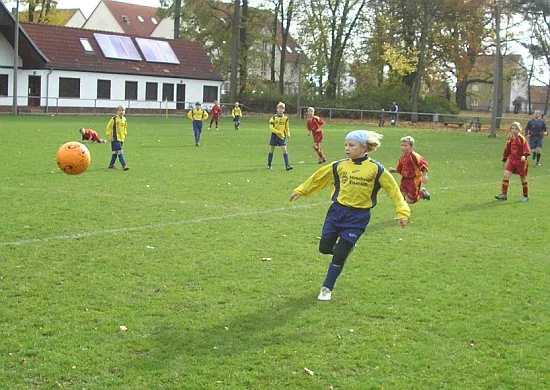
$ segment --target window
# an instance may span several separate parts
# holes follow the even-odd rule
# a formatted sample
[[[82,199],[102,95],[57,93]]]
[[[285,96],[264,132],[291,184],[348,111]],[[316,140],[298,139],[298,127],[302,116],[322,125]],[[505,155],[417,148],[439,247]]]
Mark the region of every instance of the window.
[[[150,100],[157,101],[158,99],[158,84],[156,83],[147,82],[146,85],[146,94],[145,98],[146,100]]]
[[[59,98],[80,98],[80,79],[76,78],[64,78],[60,77],[59,80]]]
[[[141,23],[144,23],[144,20],[142,16],[140,15],[138,15],[137,18]]]
[[[152,62],[156,62],[178,64],[180,63],[177,57],[171,47],[169,43],[170,42],[141,38],[135,38],[136,41],[144,56],[147,61]]]
[[[261,67],[261,76],[265,78],[266,76],[267,78],[267,64],[263,61],[262,60]]]
[[[203,91],[203,102],[213,102],[218,99],[218,87],[216,86],[204,86]]]
[[[157,19],[153,17],[151,17],[151,22],[155,25],[159,24],[158,23]]]
[[[111,97],[111,81],[109,80],[98,80],[97,83],[97,98],[100,99],[110,99]]]
[[[80,42],[82,46],[87,53],[93,53],[94,51],[88,39],[86,38],[80,38]]]
[[[125,84],[125,100],[137,100],[138,96],[138,82],[134,81],[126,81]]]
[[[8,75],[6,74],[0,74],[0,96],[8,96]]]
[[[106,58],[121,59],[141,61],[141,57],[131,38],[126,36],[110,35],[94,33],[94,37],[99,45],[101,50]]]
[[[166,100],[172,102],[174,101],[174,84],[168,84],[164,83],[163,85],[162,96],[162,100],[164,101]]]

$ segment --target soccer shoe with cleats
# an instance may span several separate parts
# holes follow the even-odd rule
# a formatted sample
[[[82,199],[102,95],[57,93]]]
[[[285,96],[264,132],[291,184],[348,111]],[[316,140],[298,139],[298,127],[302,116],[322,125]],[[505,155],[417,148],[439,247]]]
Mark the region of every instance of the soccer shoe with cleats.
[[[538,161],[536,164],[536,167],[540,167],[541,165],[540,161],[539,163]]]
[[[330,301],[331,299],[331,291],[328,287],[324,286],[322,286],[320,292],[318,296],[318,300],[323,301]]]
[[[495,199],[500,200],[507,200],[507,195],[505,194],[501,194],[503,193],[500,194],[496,196],[495,195]]]
[[[128,165],[125,165],[123,168],[124,171],[128,171],[130,168],[129,169]]]
[[[520,200],[520,202],[528,202],[529,200],[529,198],[527,196],[523,196]]]
[[[292,166],[288,166],[285,168],[287,172],[288,171],[289,171],[293,169],[293,167]]]
[[[431,199],[431,196],[427,189],[423,187],[420,191],[422,195],[422,199],[429,200]]]

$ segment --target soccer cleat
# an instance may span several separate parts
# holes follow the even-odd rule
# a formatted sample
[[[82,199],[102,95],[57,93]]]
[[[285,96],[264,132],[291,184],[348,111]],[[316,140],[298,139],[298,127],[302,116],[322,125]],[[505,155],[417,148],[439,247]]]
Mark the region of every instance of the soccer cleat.
[[[496,196],[495,195],[495,199],[500,200],[507,200],[507,195],[505,194],[501,194],[503,193],[500,194]]]
[[[293,169],[293,167],[291,166],[287,166],[286,169],[286,171],[289,171]]]
[[[426,188],[421,188],[420,193],[421,191],[422,197],[422,198],[426,200],[430,200],[431,199],[431,195],[430,194]]]
[[[520,202],[528,202],[529,200],[529,198],[527,196],[523,196],[520,200]]]
[[[536,164],[537,167],[540,167],[541,165],[540,161],[539,163],[538,161]]]
[[[128,171],[130,168],[129,169],[128,165],[125,165],[123,168],[124,171]]]
[[[331,299],[331,291],[328,287],[324,286],[322,286],[320,292],[318,296],[318,300],[323,301],[330,301]]]
[[[200,145],[197,141],[196,146],[197,147],[201,146]]]
[[[271,170],[273,168],[271,167],[273,166],[269,165],[268,164],[267,169]]]
[[[109,164],[108,169],[116,169],[116,166],[112,165],[110,165]]]

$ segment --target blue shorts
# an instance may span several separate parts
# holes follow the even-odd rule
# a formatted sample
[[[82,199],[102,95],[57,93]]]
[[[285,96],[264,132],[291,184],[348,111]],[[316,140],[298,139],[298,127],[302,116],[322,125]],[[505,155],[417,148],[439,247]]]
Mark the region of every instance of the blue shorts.
[[[364,232],[370,220],[371,214],[369,209],[358,209],[345,206],[337,203],[334,203],[329,207],[322,230],[322,238],[330,238],[339,237],[353,244],[355,244],[360,237]]]
[[[544,136],[542,135],[531,135],[529,138],[529,144],[531,151],[534,151],[537,147],[542,148],[543,146],[543,140]]]
[[[271,136],[269,144],[271,146],[286,146],[286,139],[282,139],[278,137],[275,133],[271,133]]]
[[[240,116],[235,116],[233,119],[234,122],[240,122]]]
[[[119,141],[112,141],[111,144],[111,150],[114,151],[121,151],[123,148],[123,142]]]

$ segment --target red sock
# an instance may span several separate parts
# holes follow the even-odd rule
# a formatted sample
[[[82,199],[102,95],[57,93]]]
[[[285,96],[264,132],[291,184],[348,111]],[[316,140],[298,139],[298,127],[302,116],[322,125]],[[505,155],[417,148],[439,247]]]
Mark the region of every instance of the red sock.
[[[502,194],[507,194],[507,190],[509,185],[509,180],[503,179],[502,184]]]
[[[526,181],[522,183],[523,192],[523,196],[526,197],[528,197],[528,182]]]

